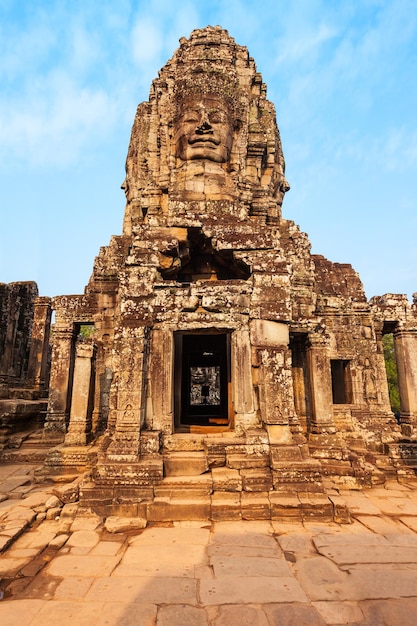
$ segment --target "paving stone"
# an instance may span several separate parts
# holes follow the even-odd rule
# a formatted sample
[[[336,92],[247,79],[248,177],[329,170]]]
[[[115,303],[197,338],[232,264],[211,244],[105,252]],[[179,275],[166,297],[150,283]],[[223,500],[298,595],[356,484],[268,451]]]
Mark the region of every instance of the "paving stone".
[[[401,521],[404,525],[416,533],[417,533],[417,515],[416,517],[410,516],[405,516]]]
[[[290,568],[285,559],[279,558],[268,558],[256,556],[254,557],[235,557],[213,556],[210,559],[210,563],[214,570],[215,578],[235,576],[264,576],[271,577],[275,576],[279,577],[292,575]]]
[[[283,559],[283,554],[277,543],[275,546],[270,547],[244,546],[225,543],[211,543],[207,548],[207,555],[215,557],[252,557],[267,558],[273,556]]]
[[[194,577],[194,565],[207,565],[207,559],[205,546],[197,545],[190,545],[185,548],[184,544],[166,545],[136,545],[128,547],[113,575],[118,577],[145,576],[153,575],[163,576]]]
[[[356,516],[357,514],[364,515],[379,515],[381,510],[364,495],[365,494],[348,492],[344,491],[343,494],[343,498],[350,512]]]
[[[72,555],[68,555],[58,556],[48,564],[47,569],[49,575],[58,577],[77,576],[82,576],[86,577],[95,576],[106,576],[110,575],[118,563],[120,559],[119,557],[91,556],[93,555],[82,556]]]
[[[141,603],[137,603],[127,604],[119,602],[113,603],[105,603],[103,609],[102,626],[155,626],[157,609],[156,605]]]
[[[363,623],[364,617],[361,609],[358,604],[351,602],[313,602],[312,604],[320,614],[328,625],[335,625],[348,624]]]
[[[155,527],[146,528],[144,532],[139,535],[129,539],[129,545],[163,545],[177,544],[196,545],[207,545],[210,537],[210,530],[206,528],[189,528],[180,526],[171,528]]]
[[[79,600],[84,597],[94,580],[94,577],[66,577],[57,587],[54,594],[54,599],[59,600]]]
[[[236,576],[227,578],[227,585],[224,578],[212,580],[201,579],[200,584],[200,597],[203,605],[224,604],[260,604],[276,602],[278,598],[283,602],[308,602],[307,598],[303,590],[294,577],[268,577]]]
[[[58,550],[64,546],[68,539],[68,535],[66,534],[60,534],[52,539],[49,543],[49,547],[54,548]]]
[[[299,626],[303,625],[314,626],[326,626],[326,623],[318,612],[314,607],[294,604],[278,604],[265,606],[264,610],[271,624],[282,626]]]
[[[270,626],[271,623],[268,621],[263,610],[260,606],[252,606],[240,604],[235,605],[215,606],[207,607],[206,611],[210,621],[209,622],[211,626],[230,626],[234,625],[245,626]]]
[[[340,600],[340,589],[350,584],[349,573],[340,570],[335,563],[322,556],[300,557],[293,566],[297,579],[303,588],[312,600]]]
[[[375,497],[371,491],[368,497],[370,502],[376,506],[383,514],[396,516],[401,515],[401,516],[408,515],[417,516],[417,505],[412,500],[405,498],[393,498],[389,495],[386,497]]]
[[[194,606],[198,605],[197,596],[197,583],[196,579],[173,577],[165,577],[161,576],[155,577],[138,576],[133,580],[129,578],[114,577],[97,579],[86,594],[86,601],[123,602],[128,603],[132,602],[171,605],[185,604]]]
[[[11,492],[19,487],[23,486],[28,484],[31,479],[26,476],[17,476],[13,477],[10,477],[3,481],[2,482],[2,492],[7,493]]]
[[[123,544],[118,541],[101,541],[95,546],[94,546],[90,552],[90,554],[100,556],[114,556],[120,551]]]
[[[417,621],[417,597],[412,599],[392,600],[383,600],[361,603],[361,608],[365,617],[365,624],[384,626],[415,626]]]
[[[0,577],[11,577],[15,575],[19,571],[30,561],[32,557],[20,558],[4,556],[3,554],[0,559]]]
[[[20,599],[22,600],[4,601],[0,602],[0,624],[3,626],[27,626],[32,623],[32,620],[44,605],[46,601],[38,599]]]
[[[414,546],[402,547],[389,545],[387,546],[378,546],[355,545],[351,544],[347,545],[316,546],[319,553],[334,561],[340,566],[351,564],[372,563],[390,563],[394,564],[405,563],[417,563],[417,548]]]
[[[46,491],[40,491],[36,492],[31,492],[28,496],[24,498],[23,502],[25,507],[30,508],[35,508],[41,506],[45,506],[45,503],[49,498],[51,494]]]
[[[357,568],[351,566],[348,573],[341,570],[331,561],[323,557],[312,557],[298,560],[294,567],[297,579],[312,601],[359,601],[369,599],[392,598],[411,597],[416,595],[417,583],[417,569],[395,567],[391,564],[362,566]]]
[[[156,626],[208,626],[207,615],[204,609],[193,607],[186,605],[177,605],[175,606],[161,607],[158,611]]]
[[[375,533],[384,536],[389,536],[396,533],[401,532],[410,534],[413,532],[402,524],[396,521],[385,517],[379,516],[357,516],[357,518],[362,524]]]
[[[72,623],[78,626],[95,626],[103,623],[103,617],[104,613],[102,603],[79,603],[72,601],[56,601],[52,600],[44,604],[31,622],[30,626],[56,626],[56,624],[67,624]]]
[[[308,554],[314,554],[315,550],[311,538],[307,534],[303,533],[288,533],[290,534],[281,535],[276,538],[281,548],[285,552],[290,552]]]
[[[81,530],[73,533],[69,538],[66,544],[71,547],[73,546],[80,547],[94,547],[99,541],[100,537],[98,533],[94,531],[85,531]]]
[[[390,543],[386,537],[370,532],[366,532],[366,527],[363,533],[357,533],[353,534],[347,533],[339,534],[341,533],[319,533],[312,538],[312,542],[317,549],[323,546],[342,545],[371,546],[389,547]]]

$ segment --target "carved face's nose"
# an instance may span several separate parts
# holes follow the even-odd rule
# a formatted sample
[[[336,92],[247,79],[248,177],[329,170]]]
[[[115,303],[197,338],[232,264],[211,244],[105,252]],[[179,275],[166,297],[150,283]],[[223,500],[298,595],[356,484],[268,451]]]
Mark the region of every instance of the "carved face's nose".
[[[212,132],[212,127],[207,120],[205,120],[197,127],[196,132],[198,134],[203,134]]]

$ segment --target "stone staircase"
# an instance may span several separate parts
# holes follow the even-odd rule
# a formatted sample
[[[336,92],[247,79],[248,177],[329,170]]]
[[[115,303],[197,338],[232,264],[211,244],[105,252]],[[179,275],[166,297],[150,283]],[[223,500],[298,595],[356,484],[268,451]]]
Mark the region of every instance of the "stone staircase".
[[[297,520],[350,521],[349,511],[342,503],[324,492],[319,461],[299,454],[295,460],[283,459],[284,447],[288,452],[288,446],[282,447],[282,453],[277,450],[271,455],[266,453],[257,433],[248,433],[244,438],[224,433],[200,436],[190,435],[166,437],[163,454],[153,455],[141,459],[139,463],[112,464],[99,462],[92,481],[85,481],[80,488],[81,506],[92,509],[100,515],[112,515],[142,517],[150,522],[170,522],[174,520],[210,520],[269,519],[285,521]]]

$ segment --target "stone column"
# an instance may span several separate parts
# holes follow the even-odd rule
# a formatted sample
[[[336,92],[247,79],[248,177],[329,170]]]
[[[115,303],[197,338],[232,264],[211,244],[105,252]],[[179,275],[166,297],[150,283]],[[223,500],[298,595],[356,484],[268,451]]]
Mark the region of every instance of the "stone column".
[[[375,334],[377,347],[377,351],[375,355],[375,361],[377,370],[377,374],[379,397],[379,401],[381,405],[381,410],[385,411],[389,414],[391,410],[388,383],[385,363],[383,343],[382,339],[383,337],[383,326],[382,322],[375,323]]]
[[[252,376],[250,335],[248,330],[243,329],[234,331],[231,337],[231,362],[232,398],[233,408],[235,412],[235,429],[237,432],[246,430],[258,426],[258,420],[256,414],[254,403],[254,394]]]
[[[66,430],[66,426],[69,420],[69,412],[70,400],[69,396],[73,367],[73,348],[75,340],[75,331],[72,323],[69,327],[55,327],[53,332],[52,343],[52,356],[48,406],[43,435],[44,439],[52,442],[63,441]]]
[[[70,415],[70,419],[67,433],[65,437],[65,446],[85,446],[91,438],[91,429],[92,407],[94,395],[94,366],[95,346],[91,343],[85,343],[79,342],[76,347]]]
[[[147,425],[150,430],[161,431],[167,434],[172,434],[173,430],[173,408],[174,404],[173,399],[173,334],[171,330],[152,330],[150,369],[149,377],[150,383],[150,396],[148,400],[148,408]]]
[[[417,329],[402,329],[400,328],[394,331],[394,344],[396,357],[401,410],[400,420],[403,433],[408,437],[417,437]]]
[[[47,297],[36,297],[34,304],[34,315],[28,369],[28,378],[36,390],[44,390],[47,376],[48,358],[49,343],[51,316],[51,299]]]
[[[266,425],[271,441],[277,444],[287,444],[293,442],[292,431],[299,431],[298,419],[295,413],[291,359],[291,353],[289,347],[289,332],[287,324],[263,320],[252,320],[250,327],[251,341],[256,350],[258,373],[259,402],[262,422]]]
[[[148,331],[145,327],[133,328],[122,328],[115,349],[118,355],[117,364],[117,388],[115,418],[115,427],[112,436],[112,441],[107,450],[107,457],[110,461],[123,462],[134,462],[139,460],[140,429],[144,422],[146,402],[146,387],[149,345]]]
[[[331,370],[328,339],[324,334],[309,334],[307,346],[307,358],[311,395],[311,407],[312,411],[311,430],[313,434],[331,434],[336,432],[333,416],[333,404]]]

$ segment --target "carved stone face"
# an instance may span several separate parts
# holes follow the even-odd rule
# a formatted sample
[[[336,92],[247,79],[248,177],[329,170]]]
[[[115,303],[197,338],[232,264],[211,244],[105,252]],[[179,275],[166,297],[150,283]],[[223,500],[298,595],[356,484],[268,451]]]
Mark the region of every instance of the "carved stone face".
[[[181,102],[179,114],[175,126],[174,139],[176,156],[184,161],[200,159],[206,159],[219,163],[223,163],[229,160],[233,139],[233,123],[230,110],[222,98],[210,96],[186,98]]]

